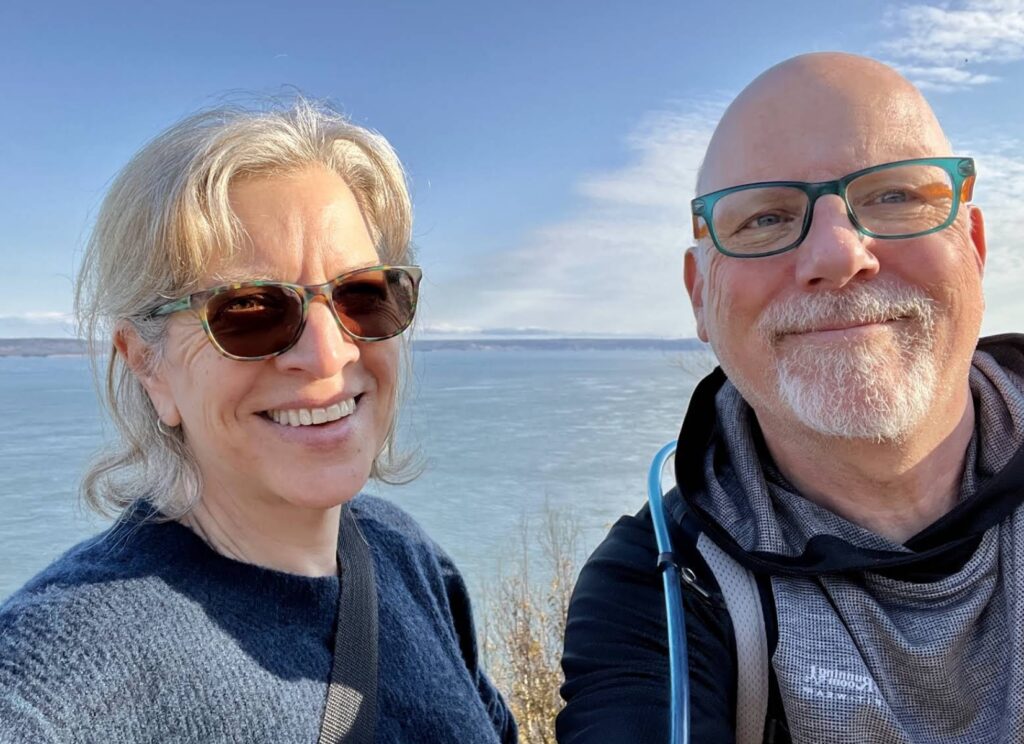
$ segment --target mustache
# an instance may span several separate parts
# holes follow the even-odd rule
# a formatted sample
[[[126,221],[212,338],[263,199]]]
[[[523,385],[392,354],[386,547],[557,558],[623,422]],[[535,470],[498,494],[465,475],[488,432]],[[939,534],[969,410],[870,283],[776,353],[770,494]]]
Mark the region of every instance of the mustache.
[[[930,326],[933,315],[934,301],[926,295],[923,289],[890,281],[876,281],[867,283],[859,283],[838,291],[801,294],[774,301],[762,313],[757,324],[757,332],[771,344],[787,334],[808,332],[822,329],[903,319],[919,320]]]

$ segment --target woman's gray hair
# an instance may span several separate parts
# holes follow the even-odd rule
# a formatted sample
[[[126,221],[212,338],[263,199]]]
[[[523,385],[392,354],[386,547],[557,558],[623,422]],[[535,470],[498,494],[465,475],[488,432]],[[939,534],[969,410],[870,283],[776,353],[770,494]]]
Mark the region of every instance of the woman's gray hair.
[[[75,308],[80,333],[89,345],[104,401],[118,437],[97,454],[83,478],[81,489],[86,504],[103,515],[116,516],[142,496],[172,519],[187,513],[198,501],[202,485],[199,470],[180,429],[163,427],[144,387],[111,343],[118,328],[129,322],[148,350],[147,365],[160,364],[168,318],[149,318],[147,314],[164,301],[196,291],[211,261],[228,258],[240,243],[240,227],[229,206],[229,189],[238,178],[282,175],[317,163],[338,174],[353,192],[383,264],[411,263],[411,207],[404,172],[395,152],[382,136],[356,125],[325,105],[300,98],[288,106],[275,105],[263,111],[225,106],[190,116],[150,141],[115,177],[103,202],[85,251],[75,290]],[[391,483],[410,479],[410,458],[399,456],[394,445],[396,399],[386,441],[371,470],[371,476]],[[99,361],[104,353],[110,353],[104,375]]]

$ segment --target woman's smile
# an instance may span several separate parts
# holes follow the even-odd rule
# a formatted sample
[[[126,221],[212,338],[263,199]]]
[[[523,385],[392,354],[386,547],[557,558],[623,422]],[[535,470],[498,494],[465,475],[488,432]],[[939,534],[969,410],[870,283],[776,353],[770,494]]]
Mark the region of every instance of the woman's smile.
[[[354,437],[364,424],[360,403],[366,398],[366,393],[323,407],[273,409],[257,415],[261,425],[276,439],[287,444],[334,453]]]

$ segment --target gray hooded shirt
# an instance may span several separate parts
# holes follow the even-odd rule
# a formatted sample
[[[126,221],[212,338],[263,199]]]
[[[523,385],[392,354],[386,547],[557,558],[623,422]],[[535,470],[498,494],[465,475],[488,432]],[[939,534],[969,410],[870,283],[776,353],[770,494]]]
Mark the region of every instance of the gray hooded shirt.
[[[1024,742],[1024,666],[1016,661],[1024,655],[1024,512],[1018,507],[1024,495],[1024,338],[1012,335],[984,341],[975,355],[969,381],[976,408],[976,427],[967,453],[958,507],[902,546],[860,527],[802,497],[770,462],[753,413],[734,386],[726,380],[713,398],[718,430],[703,454],[703,487],[684,493],[712,538],[750,569],[771,575],[778,635],[771,663],[794,742]]]

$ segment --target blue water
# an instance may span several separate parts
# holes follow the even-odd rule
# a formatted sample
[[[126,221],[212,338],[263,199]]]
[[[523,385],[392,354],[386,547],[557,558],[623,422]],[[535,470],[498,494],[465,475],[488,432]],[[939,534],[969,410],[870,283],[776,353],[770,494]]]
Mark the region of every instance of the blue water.
[[[393,500],[409,511],[456,560],[474,590],[484,589],[516,546],[520,523],[543,513],[546,505],[572,515],[581,529],[583,549],[591,550],[618,515],[635,512],[645,500],[645,475],[650,458],[664,442],[676,437],[701,361],[692,355],[651,351],[418,351],[414,360],[414,382],[404,408],[404,441],[419,448],[428,466],[420,479],[399,488],[370,484],[367,489]],[[78,504],[77,486],[88,458],[101,444],[105,428],[90,375],[88,359],[72,358],[0,358],[0,601],[74,543],[104,528],[106,522],[84,511]]]

